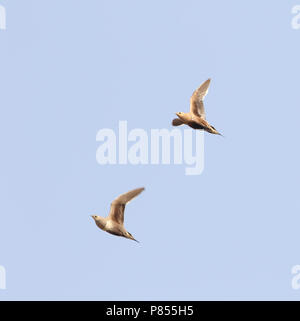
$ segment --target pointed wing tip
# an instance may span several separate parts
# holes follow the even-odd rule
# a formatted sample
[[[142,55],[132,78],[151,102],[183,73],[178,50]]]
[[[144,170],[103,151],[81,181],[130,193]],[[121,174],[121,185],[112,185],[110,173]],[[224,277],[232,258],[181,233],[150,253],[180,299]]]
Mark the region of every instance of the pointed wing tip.
[[[141,188],[136,188],[126,193],[120,195],[110,204],[124,204],[124,205],[128,203],[133,199],[136,197],[145,190],[145,187],[139,187]]]

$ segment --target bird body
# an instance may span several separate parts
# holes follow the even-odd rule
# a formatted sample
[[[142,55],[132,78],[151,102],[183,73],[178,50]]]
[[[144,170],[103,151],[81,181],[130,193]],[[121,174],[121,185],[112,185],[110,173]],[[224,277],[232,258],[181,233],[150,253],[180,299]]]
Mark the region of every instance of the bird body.
[[[205,109],[204,108],[203,100],[207,93],[210,83],[210,79],[201,84],[199,88],[195,90],[190,100],[190,109],[189,113],[179,112],[175,114],[179,117],[172,121],[172,126],[179,126],[185,124],[194,129],[204,130],[212,134],[221,135],[215,128],[206,121]]]
[[[137,188],[119,196],[112,202],[109,214],[107,217],[101,217],[96,215],[92,215],[92,217],[99,228],[111,234],[118,236],[124,237],[138,242],[124,227],[124,215],[125,207],[130,201],[141,193],[145,188]]]

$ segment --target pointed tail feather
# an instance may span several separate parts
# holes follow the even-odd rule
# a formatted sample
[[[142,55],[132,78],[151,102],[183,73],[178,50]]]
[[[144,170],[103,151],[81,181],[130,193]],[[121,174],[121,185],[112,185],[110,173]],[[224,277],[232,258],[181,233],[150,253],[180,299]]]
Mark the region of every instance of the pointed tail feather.
[[[126,237],[139,243],[141,243],[133,237],[131,233],[127,232],[128,234],[127,233]]]

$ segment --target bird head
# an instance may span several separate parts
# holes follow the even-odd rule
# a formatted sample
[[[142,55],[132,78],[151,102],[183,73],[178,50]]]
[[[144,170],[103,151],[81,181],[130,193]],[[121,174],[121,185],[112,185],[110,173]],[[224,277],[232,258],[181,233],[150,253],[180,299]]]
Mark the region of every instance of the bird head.
[[[181,112],[177,112],[176,115],[179,117],[177,118],[184,119],[185,113]]]
[[[99,216],[95,215],[91,215],[91,216],[94,220],[97,226],[101,228],[102,230],[105,227],[106,223],[106,218]]]

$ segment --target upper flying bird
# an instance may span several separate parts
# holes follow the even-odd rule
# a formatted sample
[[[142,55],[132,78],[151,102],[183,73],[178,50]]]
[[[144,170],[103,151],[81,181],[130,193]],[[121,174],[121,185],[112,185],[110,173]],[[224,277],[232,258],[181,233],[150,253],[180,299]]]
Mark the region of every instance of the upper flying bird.
[[[205,118],[205,111],[204,107],[203,100],[207,93],[210,83],[210,79],[201,84],[199,88],[195,90],[193,94],[190,99],[190,110],[188,113],[180,112],[175,113],[179,118],[173,119],[172,124],[174,126],[179,126],[185,124],[195,129],[201,129],[213,134],[222,135],[222,134],[218,132],[215,128],[208,123]]]
[[[124,217],[125,205],[130,201],[141,193],[145,188],[137,188],[119,196],[111,204],[110,211],[108,216],[104,218],[96,215],[92,215],[92,217],[95,221],[96,225],[101,229],[111,234],[124,237],[138,242],[124,227]]]

